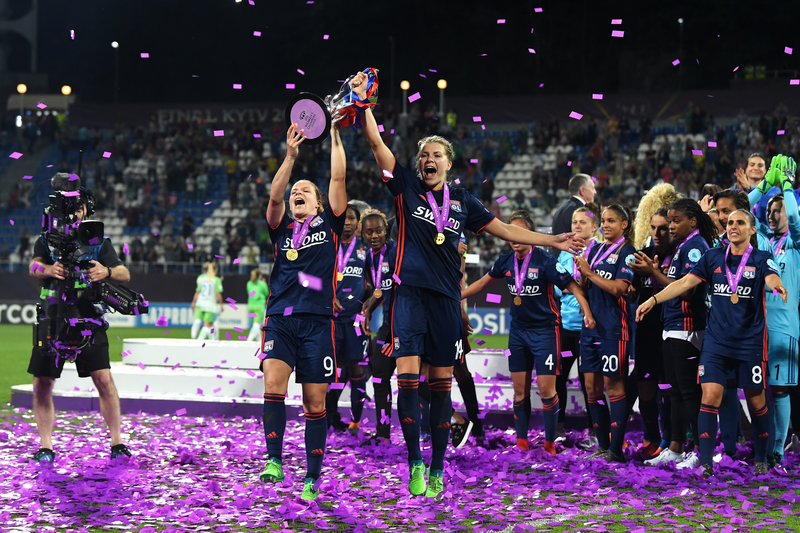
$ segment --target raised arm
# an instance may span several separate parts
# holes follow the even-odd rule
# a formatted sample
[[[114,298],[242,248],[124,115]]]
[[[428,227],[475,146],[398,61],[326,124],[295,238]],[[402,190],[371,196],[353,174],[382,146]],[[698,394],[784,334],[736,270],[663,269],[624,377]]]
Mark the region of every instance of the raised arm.
[[[482,277],[461,291],[461,299],[463,300],[476,294],[477,294],[486,287],[493,284],[501,278],[493,278],[487,274]]]
[[[342,143],[338,126],[334,124],[331,128],[331,178],[329,186],[328,198],[330,206],[333,212],[338,215],[344,212],[347,207],[347,200],[345,179],[346,171],[346,159],[344,149]]]
[[[392,172],[395,165],[395,158],[390,149],[383,143],[378,126],[370,107],[365,108],[362,112],[359,108],[359,116],[363,130],[378,165],[382,171]],[[355,94],[363,101],[366,97],[367,83],[367,75],[360,71],[350,82],[350,86]]]
[[[304,130],[297,131],[297,124],[292,124],[287,131],[287,152],[283,163],[274,176],[270,193],[270,200],[267,208],[266,219],[271,228],[275,228],[279,225],[285,213],[285,203],[284,198],[291,174],[298,152],[298,147],[306,138],[303,136]]]
[[[795,242],[800,241],[800,212],[798,209],[797,199],[794,193],[793,186],[796,170],[796,164],[793,158],[787,158],[785,162],[784,176],[782,180],[781,187],[784,197],[784,206],[787,214],[788,228],[790,235]]]
[[[508,242],[513,242],[535,246],[549,246],[564,251],[576,251],[584,248],[584,243],[582,239],[571,234],[561,234],[556,236],[533,232],[515,225],[507,224],[497,219],[495,219],[486,226],[485,231],[492,235]]]

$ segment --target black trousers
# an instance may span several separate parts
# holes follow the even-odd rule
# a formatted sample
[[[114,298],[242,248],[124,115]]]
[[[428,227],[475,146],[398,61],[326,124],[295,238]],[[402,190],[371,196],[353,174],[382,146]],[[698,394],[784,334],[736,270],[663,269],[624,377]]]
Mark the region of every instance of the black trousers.
[[[685,443],[687,427],[692,426],[695,435],[700,435],[697,431],[697,424],[702,396],[701,388],[698,382],[698,373],[700,350],[690,342],[672,338],[666,338],[663,343],[662,347],[664,358],[665,379],[671,386],[670,392],[672,419],[672,430],[671,441]]]
[[[581,332],[568,330],[561,328],[561,341],[562,351],[569,351],[573,353],[572,357],[562,357],[561,362],[562,366],[561,371],[556,380],[556,390],[561,408],[558,415],[558,423],[564,424],[565,418],[565,414],[568,407],[567,385],[568,377],[573,365],[577,364],[580,353],[580,342]],[[583,374],[579,372],[579,379],[584,400],[587,429],[593,429],[593,422],[588,407],[588,398]]]

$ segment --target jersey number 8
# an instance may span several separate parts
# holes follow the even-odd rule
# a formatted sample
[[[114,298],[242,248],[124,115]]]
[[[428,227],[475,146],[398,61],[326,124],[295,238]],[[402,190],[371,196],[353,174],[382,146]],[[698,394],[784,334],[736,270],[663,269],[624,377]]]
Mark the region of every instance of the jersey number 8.
[[[763,380],[762,369],[760,366],[754,366],[752,369],[752,382],[755,384],[761,384]]]

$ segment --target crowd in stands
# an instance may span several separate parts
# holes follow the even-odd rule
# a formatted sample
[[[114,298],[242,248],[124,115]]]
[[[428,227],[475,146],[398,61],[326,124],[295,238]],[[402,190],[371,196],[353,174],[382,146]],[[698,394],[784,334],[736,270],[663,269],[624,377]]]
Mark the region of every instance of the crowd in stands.
[[[58,164],[49,171],[77,172],[77,150],[85,151],[81,175],[84,186],[94,190],[101,219],[113,214],[124,221],[123,241],[129,243],[129,260],[137,262],[203,262],[221,257],[247,265],[271,260],[271,247],[264,217],[272,177],[284,158],[286,129],[284,122],[225,124],[223,137],[213,133],[222,126],[202,122],[159,124],[154,117],[146,127],[105,130],[59,123],[50,115],[25,128],[23,143],[37,142],[54,143]],[[681,120],[656,128],[646,116],[633,122],[627,115],[602,121],[588,115],[579,121],[543,121],[501,129],[462,125],[452,110],[440,119],[436,106],[410,105],[406,137],[400,135],[400,117],[391,105],[377,106],[376,119],[383,126],[385,141],[402,164],[413,167],[419,138],[437,132],[453,142],[455,153],[451,178],[472,191],[494,215],[500,215],[494,184],[495,175],[516,155],[527,154],[534,163],[529,186],[538,193],[533,198],[521,188],[507,200],[518,206],[538,208],[549,214],[561,204],[570,176],[580,172],[594,176],[600,202],[617,199],[630,205],[657,182],[670,182],[684,195],[696,199],[706,182],[728,187],[735,184],[734,169],[743,165],[750,153],[761,152],[767,156],[797,153],[800,142],[800,120],[789,116],[786,106],[780,103],[771,116],[748,117],[743,114],[720,122],[690,102]],[[392,214],[393,204],[382,182],[364,136],[349,128],[342,132],[348,157],[347,194]],[[324,191],[329,179],[330,142],[302,148],[291,180],[310,179]],[[195,229],[226,199],[230,208],[245,216],[231,216],[204,245],[195,243]],[[34,184],[17,179],[2,207],[9,210],[34,207]],[[473,237],[471,244],[480,246],[481,256],[496,257],[498,242]],[[17,135],[16,128],[4,114],[0,143]],[[26,234],[16,251],[23,263],[33,246]],[[555,166],[546,169],[544,154],[555,151]],[[12,247],[0,248],[0,261],[8,258]],[[692,133],[688,139],[674,134]]]

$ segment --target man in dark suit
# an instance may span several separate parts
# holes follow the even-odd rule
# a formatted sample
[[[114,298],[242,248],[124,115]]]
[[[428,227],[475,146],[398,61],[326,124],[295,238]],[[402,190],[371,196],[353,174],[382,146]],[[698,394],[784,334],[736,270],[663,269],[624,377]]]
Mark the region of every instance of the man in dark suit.
[[[571,197],[563,204],[558,208],[553,217],[552,234],[556,235],[562,233],[566,233],[571,231],[572,216],[575,209],[579,208],[594,200],[596,194],[596,190],[594,182],[590,176],[586,174],[579,173],[572,177],[569,183],[569,190]]]

